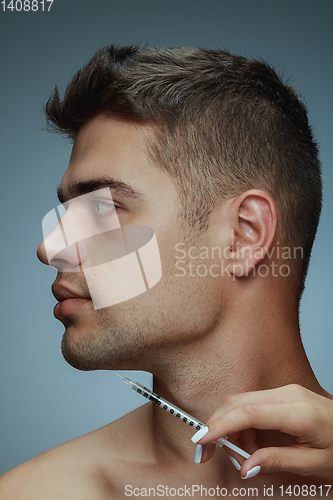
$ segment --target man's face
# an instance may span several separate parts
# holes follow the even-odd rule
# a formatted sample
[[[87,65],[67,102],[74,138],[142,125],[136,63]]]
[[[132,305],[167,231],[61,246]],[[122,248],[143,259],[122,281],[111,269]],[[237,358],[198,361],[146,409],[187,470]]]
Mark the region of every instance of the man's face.
[[[55,295],[82,297],[69,302],[71,307],[64,307],[61,303],[55,307],[55,315],[65,326],[62,348],[65,359],[78,369],[140,369],[153,371],[155,362],[171,350],[192,341],[210,331],[218,320],[220,301],[216,296],[217,280],[212,278],[192,277],[188,275],[180,277],[175,265],[175,246],[179,243],[186,243],[182,248],[207,244],[207,235],[192,234],[189,227],[180,217],[180,205],[177,190],[171,178],[149,158],[146,145],[153,132],[149,127],[130,124],[125,122],[97,117],[84,125],[76,138],[68,168],[61,182],[61,202],[65,202],[91,190],[109,187],[121,227],[128,225],[149,226],[155,231],[159,248],[162,266],[162,277],[158,284],[141,295],[112,306],[95,310],[83,272],[63,271],[64,267],[58,266],[58,274],[53,287]],[[43,263],[48,263],[45,247],[42,243],[38,249],[38,256]]]

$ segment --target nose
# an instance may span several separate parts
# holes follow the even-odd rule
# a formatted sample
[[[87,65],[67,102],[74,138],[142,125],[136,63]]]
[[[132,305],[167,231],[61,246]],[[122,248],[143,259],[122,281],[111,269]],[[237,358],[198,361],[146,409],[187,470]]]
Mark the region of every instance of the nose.
[[[54,209],[44,217],[42,224],[44,239],[37,248],[37,258],[43,263],[54,267],[61,271],[79,271],[80,262],[78,252],[75,244],[69,245],[63,230],[62,220],[58,221],[58,218]],[[50,228],[54,227],[54,228],[50,233]]]
[[[45,245],[44,244],[44,239],[39,245],[37,249],[37,256],[40,261],[44,264],[49,265],[49,262],[46,253]]]

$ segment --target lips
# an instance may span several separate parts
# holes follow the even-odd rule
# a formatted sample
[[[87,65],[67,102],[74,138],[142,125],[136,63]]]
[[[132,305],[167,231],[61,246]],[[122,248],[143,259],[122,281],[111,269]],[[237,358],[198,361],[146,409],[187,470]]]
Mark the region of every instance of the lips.
[[[52,286],[52,292],[55,297],[58,301],[67,300],[65,299],[75,298],[90,299],[90,296],[77,292],[66,287],[58,282],[59,283],[54,283]]]
[[[91,298],[88,296],[75,291],[68,288],[55,282],[52,286],[52,292],[58,302],[54,308],[53,312],[56,319],[60,319],[62,317],[68,315],[73,314],[83,307],[91,302]]]

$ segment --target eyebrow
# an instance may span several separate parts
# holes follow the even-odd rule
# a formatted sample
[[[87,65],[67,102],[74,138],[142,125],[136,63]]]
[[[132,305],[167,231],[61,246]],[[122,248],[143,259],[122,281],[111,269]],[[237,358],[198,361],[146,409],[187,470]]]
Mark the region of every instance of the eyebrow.
[[[67,189],[65,189],[60,185],[57,186],[57,197],[62,204],[74,197],[88,193],[102,188],[109,187],[111,192],[127,198],[144,198],[143,194],[129,185],[112,177],[104,176],[105,177],[85,181],[81,181],[73,183],[70,183]]]

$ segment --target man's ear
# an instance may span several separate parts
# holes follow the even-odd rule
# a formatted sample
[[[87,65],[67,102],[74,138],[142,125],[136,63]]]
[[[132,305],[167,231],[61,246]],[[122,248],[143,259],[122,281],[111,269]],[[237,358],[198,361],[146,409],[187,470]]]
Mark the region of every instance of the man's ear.
[[[231,225],[230,228],[230,244],[228,256],[230,273],[236,276],[246,276],[258,263],[264,259],[274,239],[277,225],[277,213],[275,205],[269,194],[260,190],[250,190],[243,193],[231,202],[229,208],[231,212],[229,213]]]

